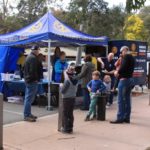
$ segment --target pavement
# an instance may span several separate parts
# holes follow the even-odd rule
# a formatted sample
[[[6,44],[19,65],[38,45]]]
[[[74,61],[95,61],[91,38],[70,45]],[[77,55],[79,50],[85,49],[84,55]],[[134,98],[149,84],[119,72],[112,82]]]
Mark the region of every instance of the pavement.
[[[3,110],[4,118],[3,116],[4,120],[3,118],[3,124],[8,124],[17,122],[22,121],[23,121],[23,104],[15,104],[6,102],[2,103],[4,104],[3,107],[4,107]],[[57,109],[55,108],[54,107],[54,111],[47,111],[45,107],[33,106],[32,105],[32,110],[33,114],[34,114],[39,117],[41,117],[49,115],[56,113],[57,113]]]
[[[63,134],[57,131],[58,119],[58,115],[56,114],[51,115],[40,118],[38,120],[36,123],[32,123],[22,122],[4,125],[4,150],[144,150],[150,146],[150,114],[149,97],[148,93],[137,97],[133,97],[133,104],[132,117],[131,124],[126,124],[114,125],[109,123],[110,120],[115,119],[116,116],[117,106],[115,103],[111,108],[107,109],[107,118],[105,122],[98,121],[84,122],[83,120],[85,117],[86,113],[79,110],[75,110],[74,114],[75,116],[74,133],[70,135]]]

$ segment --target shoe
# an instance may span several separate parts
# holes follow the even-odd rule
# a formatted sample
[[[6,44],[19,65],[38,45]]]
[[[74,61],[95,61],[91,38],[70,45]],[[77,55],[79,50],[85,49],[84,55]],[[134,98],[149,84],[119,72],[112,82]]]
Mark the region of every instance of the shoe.
[[[110,121],[111,124],[121,124],[125,122],[122,120],[116,120],[114,121]]]
[[[89,109],[90,108],[81,107],[80,110],[84,111],[88,111]]]
[[[129,123],[130,125],[130,119],[124,119],[125,124],[126,123]]]
[[[107,103],[106,106],[110,107],[112,104],[111,103]]]
[[[90,121],[90,116],[88,114],[84,120],[85,121]]]
[[[91,118],[91,120],[96,120],[97,118],[96,114],[92,116],[94,117]]]
[[[72,134],[73,132],[73,130],[71,129],[67,130],[63,128],[62,127],[61,132],[64,134]]]
[[[31,122],[37,122],[35,121],[37,120],[32,117],[26,117],[25,116],[24,121]]]
[[[32,114],[31,115],[30,117],[35,119],[39,118],[38,117]]]

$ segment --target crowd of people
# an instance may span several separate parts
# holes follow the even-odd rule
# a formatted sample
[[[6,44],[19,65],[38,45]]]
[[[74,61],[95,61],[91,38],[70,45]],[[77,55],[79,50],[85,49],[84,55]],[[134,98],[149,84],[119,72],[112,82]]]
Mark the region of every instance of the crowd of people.
[[[134,69],[134,59],[130,52],[129,48],[127,46],[123,46],[120,51],[120,56],[116,62],[114,60],[114,53],[109,53],[106,59],[96,58],[96,60],[101,64],[101,68],[99,71],[96,63],[95,58],[88,54],[85,56],[84,61],[85,62],[82,67],[80,73],[76,73],[75,64],[68,65],[65,52],[61,51],[59,47],[56,47],[54,55],[52,57],[51,61],[53,68],[52,76],[52,80],[58,83],[62,83],[60,85],[63,101],[63,118],[62,133],[73,133],[73,125],[74,119],[73,112],[76,95],[77,90],[79,81],[81,82],[82,93],[83,97],[83,102],[81,110],[89,110],[85,118],[85,121],[89,121],[96,118],[96,106],[99,94],[103,93],[107,94],[107,106],[110,107],[113,103],[114,92],[118,86],[118,108],[117,119],[110,122],[114,124],[123,123],[130,123],[131,109],[131,92],[133,84],[132,76]],[[31,104],[34,99],[36,95],[37,89],[37,84],[41,77],[40,72],[41,68],[40,68],[38,56],[39,52],[39,46],[34,46],[30,55],[26,59],[24,67],[24,76],[26,84],[26,89],[24,107],[24,121],[36,122],[37,117],[31,113]]]

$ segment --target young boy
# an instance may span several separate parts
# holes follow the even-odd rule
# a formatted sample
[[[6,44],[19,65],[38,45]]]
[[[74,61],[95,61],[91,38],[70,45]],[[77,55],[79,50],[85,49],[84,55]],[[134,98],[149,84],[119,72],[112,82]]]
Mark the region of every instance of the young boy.
[[[104,84],[106,88],[105,92],[106,90],[106,93],[110,94],[111,90],[111,77],[109,75],[105,75],[103,81]]]
[[[62,128],[63,126],[62,131],[64,133],[72,133],[73,131],[73,125],[74,119],[73,112],[75,100],[77,88],[77,80],[73,79],[73,78],[75,74],[75,68],[71,66],[70,66],[65,73],[65,79],[64,83],[61,88],[61,90],[63,101],[63,116],[62,125],[63,123]]]
[[[111,91],[111,77],[109,75],[105,75],[103,81],[103,82],[105,86],[106,87],[105,92],[107,96],[107,109],[110,105],[109,102]]]
[[[92,74],[92,80],[88,83],[87,87],[90,93],[91,101],[89,111],[85,119],[85,121],[90,121],[90,118],[93,113],[93,118],[96,113],[96,108],[97,98],[97,94],[105,90],[106,88],[102,81],[100,79],[100,72],[98,71],[94,71]]]

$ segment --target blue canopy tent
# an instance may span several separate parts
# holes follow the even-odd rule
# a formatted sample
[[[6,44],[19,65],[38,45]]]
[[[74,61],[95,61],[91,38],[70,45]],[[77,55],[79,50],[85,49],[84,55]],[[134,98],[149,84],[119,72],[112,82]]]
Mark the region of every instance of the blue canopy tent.
[[[107,47],[108,43],[108,38],[104,36],[102,37],[97,37],[89,35],[73,29],[62,22],[58,19],[53,16],[50,12],[48,12],[41,18],[35,22],[28,26],[22,29],[15,32],[3,35],[0,35],[0,46],[6,46],[23,45],[35,42],[43,41],[48,42],[48,88],[48,105],[50,109],[50,83],[51,79],[50,72],[50,63],[51,47],[51,43],[61,42],[66,43],[80,45],[78,46],[87,45],[96,45],[103,46]]]

